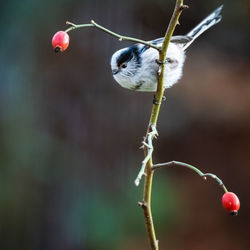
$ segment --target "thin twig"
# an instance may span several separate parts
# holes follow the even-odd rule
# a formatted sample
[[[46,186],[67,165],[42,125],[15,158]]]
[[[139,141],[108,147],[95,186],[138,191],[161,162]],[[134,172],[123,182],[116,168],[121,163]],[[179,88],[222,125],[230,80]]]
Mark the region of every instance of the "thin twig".
[[[78,25],[68,21],[65,23],[72,26],[66,30],[65,31],[65,32],[69,32],[72,30],[80,28],[91,27],[95,27],[113,36],[118,38],[120,42],[121,41],[129,41],[146,45],[146,46],[151,47],[159,51],[162,49],[155,45],[150,42],[135,38],[121,35],[114,32],[98,24],[93,20],[92,21],[91,19],[90,24],[78,24]]]
[[[155,164],[152,166],[152,170],[156,170],[165,167],[170,167],[179,166],[188,168],[192,170],[205,180],[208,179],[205,177],[209,177],[214,179],[218,182],[219,186],[221,186],[225,192],[228,192],[225,186],[220,178],[219,178],[215,175],[211,173],[204,173],[197,168],[192,165],[182,162],[176,161],[173,161],[169,162],[157,164]]]

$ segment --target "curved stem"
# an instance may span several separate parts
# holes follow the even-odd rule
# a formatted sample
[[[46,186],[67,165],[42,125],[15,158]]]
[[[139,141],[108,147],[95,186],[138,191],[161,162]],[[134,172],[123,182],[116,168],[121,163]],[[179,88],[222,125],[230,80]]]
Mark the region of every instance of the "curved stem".
[[[144,186],[143,201],[139,203],[143,209],[145,222],[148,235],[149,243],[150,241],[151,250],[159,250],[158,240],[156,238],[151,209],[151,196],[153,176],[154,172],[153,165],[152,153],[146,165],[145,174],[145,181]],[[146,135],[145,142],[148,143],[149,136],[153,129],[152,128],[156,129],[156,126],[158,119],[159,112],[164,91],[164,75],[165,67],[164,63],[160,67],[158,74],[158,81],[157,90],[154,97],[154,100],[152,109],[149,123]],[[183,4],[183,0],[176,0],[175,8],[173,14],[166,32],[162,48],[159,51],[159,61],[163,62],[166,60],[166,55],[168,46],[175,28],[178,22],[179,17],[183,9],[185,8]],[[145,157],[147,156],[149,151],[148,147],[144,147],[144,153]]]
[[[114,32],[98,24],[93,20],[91,20],[90,24],[78,24],[78,25],[68,21],[65,23],[72,26],[64,31],[66,32],[70,32],[71,30],[88,27],[95,27],[113,36],[118,38],[120,42],[121,41],[129,41],[146,45],[147,46],[151,47],[159,51],[161,49],[155,45],[152,44],[152,43],[139,39],[131,37],[121,35]]]
[[[205,180],[209,177],[214,179],[218,182],[219,186],[221,186],[223,188],[224,192],[228,192],[228,191],[220,178],[219,178],[215,175],[211,173],[204,173],[197,168],[192,165],[185,163],[177,161],[172,161],[170,162],[162,163],[158,164],[154,164],[152,167],[152,170],[161,169],[159,168],[167,167],[180,166],[188,168],[195,172]]]

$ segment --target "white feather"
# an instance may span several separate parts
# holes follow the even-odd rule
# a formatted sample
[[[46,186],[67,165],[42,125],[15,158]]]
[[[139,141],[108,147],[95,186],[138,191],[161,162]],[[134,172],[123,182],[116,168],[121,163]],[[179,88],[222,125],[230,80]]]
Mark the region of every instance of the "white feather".
[[[122,49],[114,53],[111,59],[111,66],[114,78],[122,87],[139,91],[156,91],[157,87],[157,78],[159,67],[157,60],[159,57],[158,51],[152,48],[148,48],[141,44],[135,44],[137,45]],[[185,59],[185,49],[200,35],[205,31],[220,21],[221,17],[220,13],[223,6],[220,6],[185,36],[177,36],[173,38],[168,47],[166,57],[164,77],[164,88],[169,88],[179,81],[182,75],[182,71]],[[118,63],[119,59],[128,52],[129,52],[128,60],[123,63]],[[150,42],[160,47],[163,41],[163,37]],[[120,65],[123,65],[126,64],[124,68]]]

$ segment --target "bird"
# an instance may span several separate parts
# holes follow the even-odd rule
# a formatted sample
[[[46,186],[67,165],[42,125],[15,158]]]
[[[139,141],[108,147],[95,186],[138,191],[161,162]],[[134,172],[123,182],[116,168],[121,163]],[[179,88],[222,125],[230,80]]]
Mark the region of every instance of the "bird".
[[[136,91],[153,92],[157,91],[157,80],[159,68],[161,64],[159,61],[159,54],[158,50],[147,45],[137,43],[125,48],[123,48],[117,51],[112,55],[110,63],[113,77],[119,85],[125,88]],[[222,20],[221,11],[224,5],[222,5],[216,9],[196,26],[189,32],[185,35],[181,36],[172,36],[167,50],[165,63],[164,80],[163,85],[164,89],[171,87],[179,81],[182,76],[182,74],[185,58],[185,54],[186,50],[194,41],[198,37],[204,32]],[[148,42],[159,48],[161,48],[164,38],[159,38]]]

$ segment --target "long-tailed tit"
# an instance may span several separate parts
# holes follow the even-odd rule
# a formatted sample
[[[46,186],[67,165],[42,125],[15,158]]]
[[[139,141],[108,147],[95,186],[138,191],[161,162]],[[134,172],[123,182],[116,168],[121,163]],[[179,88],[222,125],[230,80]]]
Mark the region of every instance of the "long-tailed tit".
[[[157,87],[157,76],[159,68],[159,54],[157,50],[151,47],[141,44],[135,44],[129,47],[121,49],[113,54],[111,60],[111,66],[113,77],[121,86],[132,90],[141,91],[156,91]],[[173,36],[167,50],[167,53],[165,65],[164,88],[168,88],[174,85],[182,77],[182,70],[185,59],[185,51],[194,40],[205,31],[217,23],[221,21],[221,11],[223,6],[220,6],[193,29],[184,36]],[[150,42],[160,48],[163,42],[164,38],[159,38]]]

